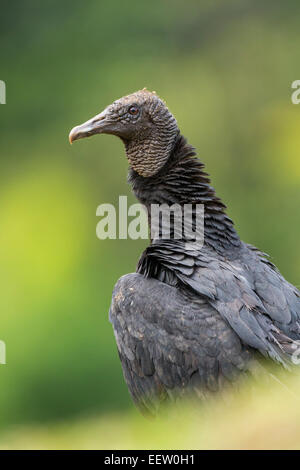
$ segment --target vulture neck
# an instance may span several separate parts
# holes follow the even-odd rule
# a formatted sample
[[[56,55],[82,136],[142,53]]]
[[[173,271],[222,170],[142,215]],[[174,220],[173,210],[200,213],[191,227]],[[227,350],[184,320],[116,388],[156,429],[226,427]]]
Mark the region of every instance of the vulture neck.
[[[192,146],[188,144],[185,138],[179,134],[176,138],[172,151],[168,160],[162,169],[157,173],[150,177],[143,177],[130,167],[128,181],[132,186],[134,194],[141,203],[146,206],[148,214],[149,222],[151,221],[151,204],[166,204],[171,205],[176,203],[182,206],[185,204],[204,204],[204,244],[219,252],[230,251],[234,250],[240,247],[241,243],[240,239],[234,227],[231,219],[225,213],[226,206],[222,202],[216,195],[214,189],[210,185],[210,180],[207,173],[204,170],[204,164],[200,162],[196,156],[195,150]]]

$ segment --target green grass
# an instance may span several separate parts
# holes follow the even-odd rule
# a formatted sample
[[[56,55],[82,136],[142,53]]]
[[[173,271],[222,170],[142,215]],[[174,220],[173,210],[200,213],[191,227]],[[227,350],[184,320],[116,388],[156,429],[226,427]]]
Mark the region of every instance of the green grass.
[[[278,382],[265,383],[258,385],[248,382],[238,392],[227,391],[217,398],[212,399],[204,405],[194,402],[177,404],[176,408],[167,408],[161,417],[150,420],[146,419],[134,410],[117,413],[108,413],[49,425],[19,427],[2,434],[0,441],[0,449],[171,449],[300,449],[300,400],[293,392],[300,389],[300,377],[290,376],[287,388]]]

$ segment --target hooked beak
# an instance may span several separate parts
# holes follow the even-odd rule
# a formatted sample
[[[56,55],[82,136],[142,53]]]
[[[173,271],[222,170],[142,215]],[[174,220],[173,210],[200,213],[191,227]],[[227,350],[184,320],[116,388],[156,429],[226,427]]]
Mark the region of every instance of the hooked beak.
[[[69,139],[70,145],[76,140],[105,132],[105,128],[107,123],[106,118],[107,114],[105,110],[91,119],[80,125],[73,128],[69,135]]]

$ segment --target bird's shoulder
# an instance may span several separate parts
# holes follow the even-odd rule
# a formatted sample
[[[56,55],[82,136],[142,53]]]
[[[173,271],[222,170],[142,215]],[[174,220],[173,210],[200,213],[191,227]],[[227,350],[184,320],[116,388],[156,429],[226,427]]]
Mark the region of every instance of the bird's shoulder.
[[[265,254],[253,247],[244,243],[233,252],[226,252],[222,255],[209,247],[204,245],[201,249],[187,249],[185,245],[177,242],[161,240],[147,248],[138,264],[138,271],[147,276],[160,277],[168,273],[174,285],[178,287],[185,286],[206,300],[230,325],[242,340],[246,344],[277,361],[284,364],[291,359],[291,355],[297,347],[296,341],[300,340],[300,300],[299,291],[285,280],[274,265],[269,261]]]
[[[154,411],[158,399],[162,401],[190,391],[204,395],[216,391],[226,383],[237,380],[241,373],[248,373],[251,354],[228,324],[208,302],[192,291],[172,286],[153,278],[148,278],[137,272],[121,277],[115,285],[110,310],[110,318],[112,322],[125,379],[135,401],[143,411],[150,410]]]

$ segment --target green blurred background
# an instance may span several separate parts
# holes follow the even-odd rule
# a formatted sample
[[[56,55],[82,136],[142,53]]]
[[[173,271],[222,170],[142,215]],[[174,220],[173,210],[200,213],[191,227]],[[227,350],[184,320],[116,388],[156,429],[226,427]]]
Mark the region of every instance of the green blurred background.
[[[115,441],[120,423],[126,436],[126,420],[137,419],[124,382],[108,315],[112,289],[120,275],[134,271],[139,255],[147,243],[141,240],[101,241],[96,238],[96,206],[106,202],[117,204],[119,195],[128,195],[130,204],[134,199],[126,182],[127,164],[121,142],[110,136],[95,137],[70,146],[67,139],[70,128],[91,117],[117,98],[147,86],[164,98],[177,119],[182,132],[197,149],[199,156],[205,163],[218,193],[224,200],[242,238],[269,253],[285,277],[296,285],[300,283],[300,251],[298,242],[300,230],[299,198],[300,182],[300,107],[291,103],[291,82],[300,78],[299,61],[300,40],[299,29],[300,4],[296,1],[223,0],[205,1],[155,0],[151,2],[114,0],[16,1],[1,0],[0,9],[0,77],[7,85],[7,105],[0,105],[1,182],[0,187],[0,316],[0,337],[7,345],[7,365],[0,365],[0,439],[23,426],[47,426],[89,418],[111,423],[110,413],[116,413],[110,447],[120,446],[120,439]],[[101,447],[101,431],[92,445]],[[21,437],[12,447],[24,445]]]

